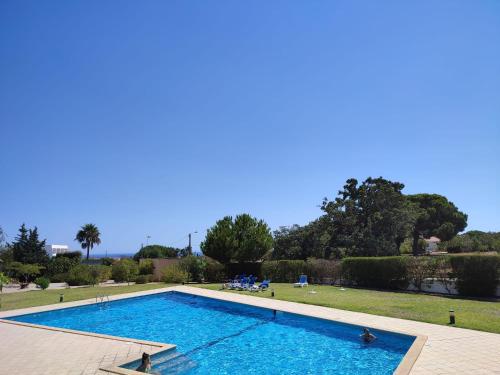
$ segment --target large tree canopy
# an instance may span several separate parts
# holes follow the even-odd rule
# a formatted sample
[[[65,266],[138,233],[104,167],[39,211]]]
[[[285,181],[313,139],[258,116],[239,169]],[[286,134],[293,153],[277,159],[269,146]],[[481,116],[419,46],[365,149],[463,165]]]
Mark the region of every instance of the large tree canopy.
[[[233,255],[233,259],[239,262],[252,261],[260,260],[273,246],[273,240],[270,229],[266,223],[262,220],[258,220],[247,214],[243,214],[236,216],[233,227],[234,237],[236,247]]]
[[[165,258],[176,257],[182,250],[177,248],[159,245],[149,245],[144,247],[143,247],[134,255],[134,259],[137,261],[142,258]]]
[[[19,229],[19,233],[15,240],[11,245],[13,258],[14,261],[22,263],[46,265],[48,263],[49,259],[45,249],[45,240],[40,241],[37,226],[33,229],[27,229],[24,223]]]
[[[363,256],[378,256],[399,254],[399,249],[414,222],[415,218],[410,205],[402,193],[403,183],[389,181],[381,178],[368,178],[360,186],[355,178],[347,180],[343,190],[339,191],[338,196],[335,200],[331,201],[325,198],[321,207],[329,219],[333,238],[337,246],[345,248],[348,255]]]
[[[294,225],[287,227],[281,227],[274,232],[274,249],[272,254],[272,258],[277,259],[301,259],[305,260],[310,257],[319,258],[323,258],[338,257],[331,234],[328,217],[325,215],[304,226]]]
[[[412,232],[413,240],[413,254],[417,256],[419,252],[418,241],[421,236],[425,237],[436,236],[444,241],[451,240],[455,235],[464,230],[467,225],[467,215],[459,210],[456,206],[445,197],[437,194],[417,194],[407,196],[408,200],[412,203],[417,214],[417,218]]]
[[[231,216],[227,216],[222,219],[217,221],[215,225],[208,230],[205,240],[200,245],[203,254],[217,260],[222,263],[227,263],[231,261],[243,262],[248,261],[255,261],[260,259],[273,247],[273,241],[270,229],[264,221],[254,218],[247,214],[242,214],[237,216],[234,220]]]
[[[474,230],[455,236],[452,240],[441,242],[439,247],[451,253],[466,252],[480,252],[495,251],[500,252],[500,232],[485,232]]]
[[[274,232],[275,247],[272,256],[276,259],[306,259],[310,257],[324,258],[341,257],[345,255],[357,256],[361,255],[368,256],[393,255],[398,254],[404,241],[409,241],[415,255],[423,251],[422,237],[436,236],[445,241],[449,240],[465,228],[467,217],[443,196],[433,194],[403,195],[402,190],[405,186],[398,182],[394,182],[381,178],[367,178],[360,186],[356,179],[349,179],[333,202],[325,198],[321,208],[326,214],[304,226],[281,227]],[[464,251],[465,248],[483,250],[496,248],[493,234],[472,233],[468,236],[457,237],[451,242],[442,244],[455,251]]]
[[[227,216],[222,219],[217,221],[215,225],[207,230],[207,234],[204,241],[200,245],[203,254],[216,260],[222,263],[229,263],[233,257],[236,246],[236,242],[234,238],[233,221],[231,216]]]

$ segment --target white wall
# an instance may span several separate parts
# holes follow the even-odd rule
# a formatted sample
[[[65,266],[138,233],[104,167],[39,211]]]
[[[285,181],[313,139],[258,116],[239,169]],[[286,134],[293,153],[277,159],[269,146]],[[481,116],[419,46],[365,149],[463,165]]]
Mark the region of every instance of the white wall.
[[[449,286],[450,292],[447,291],[444,285],[441,281],[437,280],[432,280],[432,283],[426,284],[428,283],[423,283],[422,288],[422,292],[434,293],[445,294],[458,295],[458,292],[455,286],[455,282],[453,280]],[[406,289],[412,291],[417,291],[417,288],[411,285]],[[500,297],[500,284],[497,288],[496,295],[498,297]]]

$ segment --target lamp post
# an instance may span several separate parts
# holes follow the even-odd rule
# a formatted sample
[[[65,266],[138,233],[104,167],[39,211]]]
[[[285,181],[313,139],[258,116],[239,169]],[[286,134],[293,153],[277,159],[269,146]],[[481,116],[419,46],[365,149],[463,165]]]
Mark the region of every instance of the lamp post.
[[[149,235],[148,235],[146,237],[146,245],[147,247],[149,243],[149,239],[152,237]]]
[[[191,255],[192,255],[192,244],[191,246],[192,240],[192,233],[190,233],[188,235],[189,240],[188,245],[188,254]],[[195,231],[194,230],[193,234],[195,234],[199,232]]]

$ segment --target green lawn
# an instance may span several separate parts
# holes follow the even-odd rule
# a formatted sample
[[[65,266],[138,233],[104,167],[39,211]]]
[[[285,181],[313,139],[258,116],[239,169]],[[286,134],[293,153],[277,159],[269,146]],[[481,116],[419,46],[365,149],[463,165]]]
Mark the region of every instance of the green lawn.
[[[1,311],[58,303],[60,293],[63,293],[65,302],[94,298],[99,294],[111,295],[127,293],[166,287],[167,285],[163,283],[152,283],[150,284],[142,284],[126,286],[91,287],[74,288],[57,290],[41,290],[13,293],[4,293],[0,295],[1,303]]]
[[[372,314],[446,325],[449,320],[449,308],[455,309],[456,318],[456,326],[459,327],[491,332],[500,333],[500,302],[489,302],[454,298],[449,297],[378,291],[347,288],[343,291],[340,287],[324,286],[310,286],[306,288],[295,288],[289,284],[272,284],[277,299],[329,307]],[[271,298],[271,292],[240,292],[230,291],[236,293],[249,294],[260,297]],[[220,290],[221,284],[196,285],[196,286],[215,290]],[[316,294],[307,293],[314,289]]]

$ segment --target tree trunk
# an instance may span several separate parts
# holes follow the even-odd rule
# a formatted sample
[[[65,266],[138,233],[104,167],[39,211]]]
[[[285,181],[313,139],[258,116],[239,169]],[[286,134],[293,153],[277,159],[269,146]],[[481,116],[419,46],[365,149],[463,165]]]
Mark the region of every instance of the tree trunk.
[[[420,252],[418,247],[419,237],[419,233],[415,232],[413,234],[413,238],[412,251],[414,256],[418,256]]]
[[[398,238],[400,237],[396,238],[395,242],[396,246],[396,255],[399,256],[401,255],[401,251],[400,249],[402,242],[403,244],[404,238]]]
[[[86,260],[87,258],[87,264],[89,259],[89,254],[90,246],[87,246],[87,255]]]

